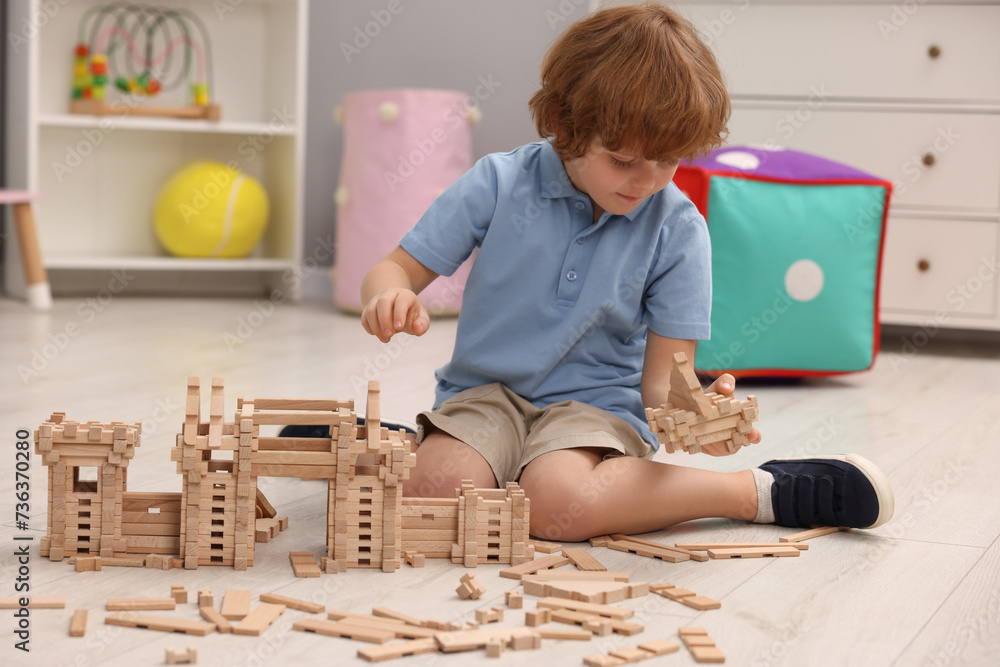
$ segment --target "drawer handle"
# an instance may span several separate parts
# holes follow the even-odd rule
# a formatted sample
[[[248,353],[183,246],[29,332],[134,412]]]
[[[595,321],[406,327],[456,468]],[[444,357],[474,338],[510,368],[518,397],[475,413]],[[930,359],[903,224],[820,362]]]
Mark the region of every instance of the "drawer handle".
[[[936,160],[934,155],[931,153],[925,153],[922,158],[922,163],[929,167],[934,165]]]
[[[941,54],[941,48],[936,45],[931,45],[928,50],[928,56],[932,59],[937,59]]]
[[[920,272],[927,272],[930,268],[930,262],[926,259],[920,259],[917,264],[917,267]]]

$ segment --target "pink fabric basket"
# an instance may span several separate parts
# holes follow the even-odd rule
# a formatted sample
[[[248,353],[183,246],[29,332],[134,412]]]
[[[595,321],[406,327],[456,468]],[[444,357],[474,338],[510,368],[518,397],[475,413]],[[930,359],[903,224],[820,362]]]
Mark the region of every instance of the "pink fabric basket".
[[[437,196],[472,166],[471,137],[467,96],[462,92],[416,89],[356,91],[344,97],[340,118],[345,132],[343,157],[337,193],[337,243],[334,272],[334,298],[336,306],[347,311],[361,311],[360,288],[363,277],[374,264],[397,245],[399,240],[417,221]],[[471,258],[451,276],[438,278],[420,296],[426,308],[434,315],[458,314],[465,282],[471,263]]]

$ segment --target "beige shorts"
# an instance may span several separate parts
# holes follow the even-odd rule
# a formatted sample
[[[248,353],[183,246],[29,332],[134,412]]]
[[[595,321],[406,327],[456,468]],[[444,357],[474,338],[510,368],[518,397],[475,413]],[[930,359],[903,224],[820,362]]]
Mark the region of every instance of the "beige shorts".
[[[605,458],[625,455],[651,459],[655,451],[628,422],[604,410],[576,401],[565,401],[538,408],[499,382],[464,391],[449,399],[432,412],[422,412],[417,417],[419,444],[432,427],[444,432],[473,447],[490,465],[501,488],[508,482],[517,480],[526,465],[539,456],[548,452],[572,448],[594,448],[605,451]]]

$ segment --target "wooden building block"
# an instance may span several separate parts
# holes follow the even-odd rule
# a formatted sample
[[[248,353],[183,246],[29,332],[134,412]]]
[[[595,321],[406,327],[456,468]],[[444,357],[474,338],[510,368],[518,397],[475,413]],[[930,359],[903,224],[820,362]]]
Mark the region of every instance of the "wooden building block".
[[[758,558],[766,556],[773,557],[796,557],[800,555],[800,550],[791,546],[781,546],[777,547],[753,547],[731,548],[722,548],[708,549],[707,552],[710,557],[714,559],[747,558]]]
[[[641,624],[612,618],[603,617],[593,614],[563,609],[552,609],[552,620],[563,623],[584,625],[591,621],[606,622],[610,623],[613,632],[628,636],[634,635],[643,632],[644,628]]]
[[[171,586],[171,596],[177,604],[186,604],[188,601],[188,594],[186,590],[183,586]]]
[[[478,599],[486,590],[475,578],[474,573],[468,573],[461,578],[461,582],[456,591],[461,599]]]
[[[626,661],[620,658],[604,654],[598,653],[585,656],[583,659],[583,664],[587,667],[615,667],[626,664]]]
[[[66,596],[26,596],[29,601],[27,607],[30,609],[64,609],[66,605]],[[0,598],[0,609],[16,609],[20,608],[20,601],[22,596],[5,596]]]
[[[231,590],[225,592],[221,608],[221,615],[228,620],[233,621],[239,621],[246,617],[249,613],[252,594],[251,590]]]
[[[484,608],[478,609],[475,612],[476,621],[480,624],[485,624],[497,622],[501,622],[503,619],[503,608],[494,606],[488,609]]]
[[[284,612],[285,606],[281,604],[275,604],[263,602],[255,608],[238,624],[233,629],[233,633],[240,635],[259,636]]]
[[[714,646],[709,647],[705,646],[694,646],[688,648],[697,663],[725,663],[725,655],[718,647]]]
[[[204,620],[215,625],[218,632],[224,634],[233,632],[233,625],[221,613],[210,606],[201,606],[198,611]]]
[[[357,651],[358,656],[370,662],[376,662],[408,656],[436,652],[440,649],[435,638],[424,638],[402,642],[362,648]]]
[[[714,639],[706,634],[704,635],[692,635],[684,636],[683,639],[689,649],[696,646],[714,646],[715,644]]]
[[[496,638],[489,640],[486,644],[486,653],[487,657],[501,657],[506,646],[506,642],[500,638]]]
[[[579,640],[589,640],[593,637],[592,633],[585,629],[561,628],[557,626],[538,628],[537,631],[542,639]]]
[[[652,653],[635,647],[622,647],[610,651],[608,655],[624,660],[626,664],[636,662],[654,657]]]
[[[519,609],[523,608],[523,597],[521,593],[515,590],[510,590],[505,592],[505,602],[510,609]]]
[[[128,627],[141,628],[166,632],[180,632],[200,636],[205,636],[216,630],[216,626],[211,623],[166,617],[153,616],[131,612],[116,612],[105,616],[105,624]]]
[[[372,610],[372,616],[381,617],[400,621],[409,625],[426,627],[424,622],[417,618],[400,612],[383,607],[374,607]]]
[[[525,625],[529,627],[536,627],[551,622],[552,618],[552,610],[543,608],[543,609],[530,610],[525,612]]]
[[[320,613],[326,610],[323,605],[273,593],[261,593],[259,597],[260,601],[263,602],[283,605],[286,607],[309,613]]]
[[[335,637],[344,637],[369,643],[384,644],[393,640],[396,636],[394,632],[369,626],[342,621],[326,621],[318,619],[309,618],[294,622],[292,629]]]
[[[94,571],[102,571],[102,558],[99,556],[91,557],[77,556],[75,560],[75,572]]]
[[[721,604],[719,601],[700,595],[695,595],[682,598],[679,600],[682,604],[701,611],[721,608]]]
[[[722,651],[716,647],[714,640],[710,637],[705,629],[700,627],[681,627],[678,631],[682,640],[694,658],[697,663],[721,663],[725,661],[725,657]]]
[[[195,646],[190,646],[184,649],[180,649],[169,647],[165,648],[165,660],[167,665],[178,664],[197,664],[197,650]]]
[[[708,561],[708,556],[693,550],[689,550],[676,546],[671,546],[657,542],[622,534],[613,534],[611,537],[616,541],[637,544],[657,549],[666,550],[688,556],[689,559],[704,562]]]
[[[703,635],[708,635],[707,629],[703,627],[689,626],[683,626],[678,628],[678,633],[682,638],[690,636]]]
[[[106,603],[106,607],[108,611],[141,611],[164,610],[174,610],[176,607],[176,600],[171,597],[167,598],[109,598]]]
[[[197,602],[199,607],[214,607],[214,597],[211,590],[205,589],[198,590],[198,597]]]
[[[71,621],[69,633],[69,637],[83,637],[85,634],[88,614],[88,610],[84,609],[75,610]]]
[[[785,543],[798,542],[830,534],[844,530],[850,530],[849,528],[829,527],[818,527],[778,538],[781,543]]]
[[[674,544],[675,548],[682,548],[691,551],[707,551],[711,549],[744,548],[769,547],[792,547],[802,550],[809,550],[809,544],[802,542],[780,543],[782,542],[756,542],[734,543],[680,543]]]
[[[522,583],[528,581],[545,582],[568,581],[606,581],[629,582],[629,576],[628,572],[614,571],[590,571],[568,570],[543,570],[536,573],[523,575],[521,579]]]
[[[542,570],[556,568],[570,563],[569,559],[563,556],[548,555],[544,557],[526,562],[500,571],[500,577],[515,579],[519,579],[526,574],[533,574]]]
[[[356,614],[336,610],[328,613],[328,619],[342,621],[346,623],[394,633],[396,637],[410,639],[430,637],[436,635],[436,630],[420,625],[409,624],[399,620],[389,618]]]
[[[534,547],[536,552],[540,553],[549,554],[559,553],[559,552],[564,550],[562,544],[540,540],[530,539],[529,541],[530,545]]]
[[[538,608],[561,609],[566,609],[622,620],[632,617],[635,614],[633,610],[614,606],[594,604],[552,597],[542,598],[537,603]]]
[[[663,655],[679,651],[680,647],[678,643],[672,641],[661,639],[655,639],[639,644],[639,648],[649,652],[656,656]]]
[[[609,636],[614,630],[612,620],[598,617],[591,620],[584,621],[582,624],[583,629],[599,636]]]
[[[309,578],[318,577],[322,574],[313,552],[289,552],[289,557],[295,577],[300,578]]]
[[[520,650],[528,648],[538,648],[541,638],[535,630],[525,627],[509,627],[507,628],[498,628],[456,631],[452,632],[439,632],[434,636],[442,651],[447,653],[482,649],[489,641],[499,638],[503,640],[514,650]]]
[[[694,592],[688,589],[680,588],[672,585],[668,587],[657,587],[651,586],[651,591],[662,596],[674,601],[679,601],[685,597],[695,596]]]
[[[626,541],[613,541],[604,546],[608,548],[619,551],[632,553],[644,557],[660,559],[672,563],[676,563],[690,560],[690,556],[668,548],[651,547]]]
[[[570,560],[579,570],[586,571],[607,571],[606,567],[584,549],[577,548],[575,549],[563,549],[562,554]]]

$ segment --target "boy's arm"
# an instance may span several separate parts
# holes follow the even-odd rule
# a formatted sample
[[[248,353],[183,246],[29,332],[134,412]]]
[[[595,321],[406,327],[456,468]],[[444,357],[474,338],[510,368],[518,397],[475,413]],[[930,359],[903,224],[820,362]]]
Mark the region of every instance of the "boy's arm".
[[[694,360],[697,341],[670,338],[664,337],[647,330],[647,338],[643,369],[641,380],[641,390],[642,402],[645,407],[658,408],[668,401],[670,377],[674,354],[678,352],[684,352],[688,359]]]
[[[416,295],[429,285],[438,275],[419,262],[401,247],[397,246],[368,272],[362,282],[361,295],[363,305],[362,322],[364,329],[384,342],[388,342],[395,333],[402,332],[418,336],[426,332],[430,325],[429,315]]]

